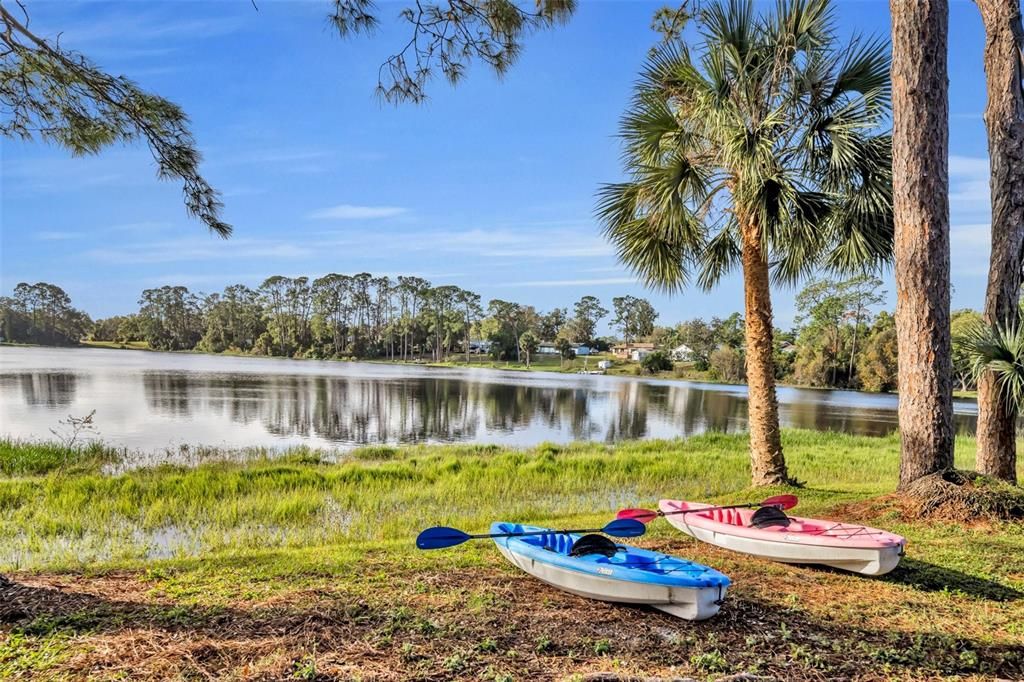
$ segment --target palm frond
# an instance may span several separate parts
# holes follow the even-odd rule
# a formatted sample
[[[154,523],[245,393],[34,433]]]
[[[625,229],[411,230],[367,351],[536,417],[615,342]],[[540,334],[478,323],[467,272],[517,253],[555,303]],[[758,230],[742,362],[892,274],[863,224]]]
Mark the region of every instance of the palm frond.
[[[692,254],[701,250],[703,238],[703,225],[680,203],[672,201],[668,207],[652,204],[643,192],[644,186],[636,183],[607,184],[600,189],[597,213],[604,226],[605,237],[612,243],[621,262],[642,278],[647,286],[671,292],[679,290],[687,284]]]
[[[835,77],[831,95],[822,104],[827,107],[854,93],[859,93],[866,101],[872,110],[879,108],[887,108],[891,102],[891,83],[889,75],[891,64],[890,50],[888,41],[880,37],[866,40],[856,36],[843,51],[845,58]]]
[[[712,289],[741,261],[741,250],[738,243],[738,227],[733,219],[722,229],[707,244],[699,259],[700,270],[698,274],[697,284],[701,289],[708,291]]]
[[[992,373],[1008,407],[1017,415],[1024,406],[1024,328],[1017,319],[1003,324],[992,326],[981,324],[969,330],[962,341],[966,351],[972,362],[972,370],[976,378],[987,372]]]

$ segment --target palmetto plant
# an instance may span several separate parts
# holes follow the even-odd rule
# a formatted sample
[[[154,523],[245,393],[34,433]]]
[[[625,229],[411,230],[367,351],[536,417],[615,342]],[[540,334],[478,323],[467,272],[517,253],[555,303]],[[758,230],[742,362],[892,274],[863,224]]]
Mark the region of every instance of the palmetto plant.
[[[996,387],[1003,398],[1002,405],[1012,419],[1019,414],[1024,406],[1024,326],[1019,319],[1013,319],[1003,324],[997,325],[978,324],[967,332],[962,342],[965,352],[971,360],[973,373],[976,379],[980,379],[983,374],[990,372]],[[1016,465],[1015,441],[1011,438],[1010,443],[1011,452],[1002,454],[1012,463],[1010,471],[1015,473]]]
[[[886,130],[890,108],[889,55],[885,41],[856,38],[840,48],[835,45],[833,8],[826,0],[780,0],[773,13],[758,17],[750,0],[711,3],[697,15],[699,41],[695,48],[681,41],[666,42],[651,52],[621,125],[627,181],[602,187],[597,212],[621,260],[653,287],[675,292],[695,278],[700,288],[711,289],[736,266],[742,267],[746,304],[746,329],[752,464],[754,484],[780,483],[788,479],[781,448],[772,359],[772,316],[769,281],[793,282],[818,268],[848,271],[876,267],[892,255],[891,140]]]
[[[980,323],[968,330],[961,342],[965,353],[971,360],[973,374],[979,382],[984,374],[990,376],[1001,400],[994,406],[1005,411],[1005,416],[1012,425],[1016,425],[1016,418],[1024,408],[1024,323],[1020,320],[1024,310],[1020,310],[1017,318],[1011,318],[1001,324],[991,325]],[[999,451],[993,454],[1000,465],[998,470],[991,473],[1011,482],[1016,482],[1016,429],[1011,425],[1009,436],[995,441]],[[983,397],[979,390],[979,404]]]
[[[998,326],[979,325],[966,336],[966,349],[972,359],[974,373],[976,377],[987,371],[991,371],[995,374],[999,388],[1014,409],[1018,410],[1024,406],[1024,326],[1017,324]]]

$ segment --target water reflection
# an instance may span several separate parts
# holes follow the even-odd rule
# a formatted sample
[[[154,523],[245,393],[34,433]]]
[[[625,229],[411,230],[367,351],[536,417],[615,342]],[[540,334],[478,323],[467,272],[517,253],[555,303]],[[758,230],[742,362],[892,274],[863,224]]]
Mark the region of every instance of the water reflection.
[[[486,434],[510,434],[531,429],[559,432],[570,440],[602,440],[607,442],[667,435],[683,435],[713,430],[727,432],[746,429],[746,395],[742,392],[677,384],[618,381],[602,387],[560,387],[480,382],[446,378],[367,379],[359,377],[299,376],[240,376],[145,372],[143,382],[147,403],[165,417],[188,417],[195,413],[212,414],[244,424],[260,421],[269,433],[283,437],[319,437],[335,443],[364,444],[381,442],[462,441]],[[893,409],[834,405],[827,399],[830,392],[813,393],[805,390],[802,401],[782,405],[782,419],[787,426],[883,436],[895,428]],[[969,430],[973,425],[973,417],[958,414],[958,427]],[[668,426],[675,432],[666,434],[662,426]]]
[[[13,378],[19,385],[25,403],[29,405],[40,405],[50,407],[60,407],[69,405],[74,401],[77,385],[77,378],[75,374],[64,372],[40,372],[28,374],[21,374],[14,377],[6,376],[0,377],[0,389],[8,391]]]
[[[21,437],[45,438],[60,416],[94,410],[102,438],[117,445],[154,450],[181,443],[241,446],[294,444],[349,446],[382,442],[397,443],[471,441],[529,445],[542,441],[595,440],[609,442],[630,439],[687,435],[712,430],[731,432],[747,428],[745,387],[608,377],[505,373],[356,364],[306,362],[114,351],[0,348],[0,432]],[[778,394],[783,425],[877,436],[896,429],[896,397],[891,396],[784,388]],[[973,404],[959,402],[957,428],[970,431],[974,424]]]

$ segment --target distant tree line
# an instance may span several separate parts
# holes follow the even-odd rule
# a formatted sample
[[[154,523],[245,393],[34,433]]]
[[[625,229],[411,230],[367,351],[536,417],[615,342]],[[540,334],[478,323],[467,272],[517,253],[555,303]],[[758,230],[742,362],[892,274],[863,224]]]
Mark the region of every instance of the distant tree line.
[[[613,298],[611,311],[595,296],[584,296],[572,305],[541,312],[531,306],[495,298],[484,305],[479,294],[452,285],[434,286],[422,277],[380,277],[362,273],[354,275],[330,274],[319,278],[272,276],[255,289],[239,283],[212,294],[193,293],[183,286],[166,286],[143,290],[136,313],[93,320],[71,305],[70,297],[59,287],[48,283],[18,284],[12,296],[0,298],[0,335],[7,341],[53,345],[75,345],[82,339],[120,343],[144,342],[156,350],[191,350],[324,359],[343,358],[429,359],[439,361],[470,352],[495,359],[530,364],[542,343],[551,344],[563,358],[570,358],[581,343],[603,352],[618,340],[653,342],[659,350],[641,364],[650,373],[674,369],[673,361],[685,360],[681,374],[737,383],[746,380],[745,319],[737,312],[726,317],[696,318],[671,326],[656,326],[658,313],[648,300],[627,295]],[[775,329],[773,363],[777,380],[798,385],[889,391],[896,389],[897,355],[894,316],[879,308],[885,299],[881,279],[863,275],[847,279],[812,279],[796,296],[797,316],[792,330]],[[974,310],[958,310],[952,314],[953,362],[958,389],[966,391],[977,387],[970,343],[983,318]],[[597,336],[598,323],[609,317],[619,339]],[[686,353],[671,355],[683,345]]]
[[[319,278],[271,276],[255,289],[242,284],[230,285],[220,293],[205,294],[170,285],[142,291],[137,312],[93,321],[72,307],[68,295],[51,284],[17,285],[14,297],[0,299],[5,341],[70,345],[84,339],[120,343],[143,342],[156,350],[193,350],[313,358],[382,358],[406,360],[425,356],[439,361],[458,353],[485,352],[495,359],[527,361],[542,342],[553,343],[567,358],[580,343],[607,350],[609,340],[596,338],[597,324],[610,313],[595,296],[584,296],[570,308],[556,308],[546,313],[517,302],[495,299],[484,305],[479,294],[451,285],[435,286],[423,278],[408,276],[393,278],[363,274],[329,274]],[[625,297],[615,299],[617,319],[612,323],[626,335],[648,335],[657,315],[648,300]]]
[[[18,283],[10,297],[0,297],[0,339],[25,343],[61,346],[78,344],[80,339],[89,332],[94,324],[87,314],[72,307],[70,297],[60,287],[43,282],[34,284]]]

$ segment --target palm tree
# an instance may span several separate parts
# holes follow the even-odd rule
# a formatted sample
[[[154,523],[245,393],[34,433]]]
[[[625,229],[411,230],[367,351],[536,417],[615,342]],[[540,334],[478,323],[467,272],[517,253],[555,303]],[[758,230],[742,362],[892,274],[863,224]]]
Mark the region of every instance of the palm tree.
[[[798,0],[780,3],[775,13],[757,18],[750,0],[729,0],[710,4],[699,16],[701,42],[695,50],[679,42],[665,43],[652,51],[621,124],[627,181],[602,187],[597,212],[621,260],[653,287],[676,292],[696,274],[697,285],[710,290],[734,267],[741,266],[744,282],[752,478],[756,485],[784,483],[788,478],[781,444],[772,355],[772,312],[769,281],[791,283],[820,267],[841,271],[877,266],[889,258],[892,246],[890,135],[881,131],[890,107],[888,48],[883,40],[856,40],[836,50],[833,13],[828,0]]]

